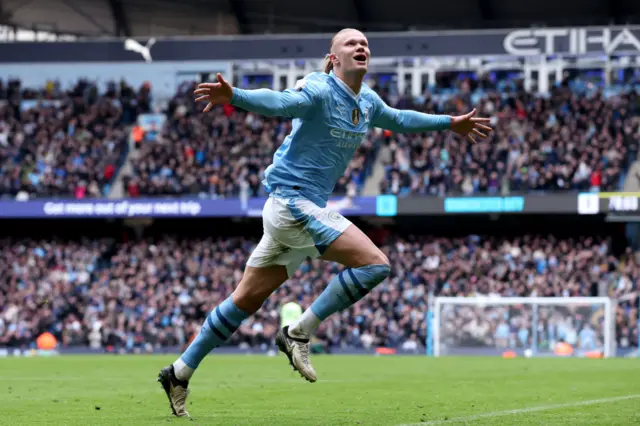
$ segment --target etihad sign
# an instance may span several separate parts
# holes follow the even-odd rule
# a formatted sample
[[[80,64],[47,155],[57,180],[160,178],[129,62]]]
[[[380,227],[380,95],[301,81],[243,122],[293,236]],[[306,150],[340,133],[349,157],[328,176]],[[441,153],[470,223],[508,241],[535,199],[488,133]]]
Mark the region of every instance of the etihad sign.
[[[550,28],[546,29],[534,29],[516,30],[507,34],[503,41],[503,47],[508,54],[519,56],[563,54],[576,55],[595,53],[613,54],[617,52],[635,52],[640,53],[640,30],[632,31],[626,28],[620,29],[601,28],[596,29],[578,28]]]

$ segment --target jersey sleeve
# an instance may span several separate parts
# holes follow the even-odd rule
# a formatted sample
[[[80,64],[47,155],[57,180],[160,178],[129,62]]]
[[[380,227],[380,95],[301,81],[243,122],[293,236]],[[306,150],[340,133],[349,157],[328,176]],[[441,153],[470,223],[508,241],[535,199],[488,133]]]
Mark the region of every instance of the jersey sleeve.
[[[377,127],[393,131],[399,133],[418,133],[428,131],[436,131],[449,129],[451,124],[451,118],[446,115],[439,115],[427,114],[410,110],[401,110],[393,108],[387,105],[377,94],[373,93],[374,97],[374,112],[371,123],[373,127]]]
[[[323,87],[315,82],[306,82],[302,80],[297,83],[295,88],[279,92],[268,89],[247,90],[234,88],[231,104],[246,110],[268,116],[280,116],[307,119],[313,116],[320,108],[323,98]]]

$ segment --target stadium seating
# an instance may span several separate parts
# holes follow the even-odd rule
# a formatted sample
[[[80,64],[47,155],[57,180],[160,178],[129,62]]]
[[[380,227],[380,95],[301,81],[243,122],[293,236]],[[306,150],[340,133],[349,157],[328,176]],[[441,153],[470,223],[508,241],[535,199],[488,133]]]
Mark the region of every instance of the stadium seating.
[[[386,175],[380,187],[382,193],[432,195],[556,191],[569,190],[614,190],[621,187],[624,173],[637,154],[637,115],[639,111],[638,95],[633,90],[609,97],[599,93],[595,95],[573,91],[566,87],[556,87],[548,98],[533,95],[521,90],[504,93],[488,91],[481,96],[473,95],[468,91],[457,92],[448,96],[436,95],[425,98],[423,104],[408,106],[429,112],[453,114],[461,114],[477,106],[479,115],[495,117],[493,122],[494,134],[488,142],[475,145],[447,133],[420,135],[393,135],[388,142],[389,153],[386,159]]]
[[[206,314],[229,294],[240,280],[245,262],[257,240],[238,237],[213,239],[181,239],[167,236],[156,240],[151,239],[115,244],[108,239],[82,241],[0,240],[0,346],[28,347],[41,332],[50,331],[66,347],[86,345],[99,350],[154,351],[183,345],[199,328]],[[462,238],[403,237],[391,235],[383,246],[391,261],[393,275],[362,301],[349,310],[331,317],[318,330],[318,341],[327,348],[369,348],[383,346],[421,352],[426,336],[427,294],[466,296],[481,295],[522,296],[587,296],[595,294],[601,286],[612,296],[618,297],[637,291],[640,277],[636,260],[630,251],[616,257],[609,241],[593,238],[564,239],[530,235],[517,238],[484,238],[472,235]],[[279,306],[287,300],[295,300],[306,308],[324,288],[331,277],[341,267],[327,262],[309,261],[252,317],[244,323],[228,344],[263,349],[271,348],[279,323]],[[636,344],[638,336],[635,307],[620,305],[617,319],[618,339],[627,345]]]
[[[509,86],[501,86],[503,91],[490,90],[470,93],[462,89],[413,101],[396,96],[389,102],[400,108],[411,108],[433,113],[460,114],[477,105],[480,114],[494,117],[495,135],[486,143],[475,145],[447,133],[431,133],[424,135],[403,135],[374,132],[359,150],[336,188],[336,194],[359,194],[370,173],[380,145],[387,145],[386,173],[380,187],[382,193],[431,195],[576,190],[607,190],[619,188],[626,169],[637,153],[633,116],[637,111],[637,96],[633,91],[612,98],[558,87],[549,99],[537,97],[522,90],[509,91]],[[199,112],[203,105],[195,105],[190,89],[182,88],[169,105],[167,121],[159,136],[142,143],[133,165],[133,174],[126,179],[129,195],[173,195],[188,194],[215,198],[237,196],[242,193],[252,196],[264,195],[260,182],[266,167],[271,163],[273,153],[290,130],[290,121],[240,112],[229,106],[204,115]],[[590,125],[582,117],[594,118]]]
[[[115,245],[109,239],[88,241],[0,240],[0,346],[28,347],[41,332],[51,331],[64,346],[88,345],[101,350],[143,351],[184,345],[198,329],[205,315],[233,289],[256,240],[246,238],[188,239],[164,238]],[[457,115],[477,104],[480,114],[496,116],[495,134],[488,143],[474,145],[448,134],[404,135],[374,131],[361,147],[336,187],[335,194],[359,194],[368,178],[381,145],[387,172],[380,187],[383,193],[431,195],[543,191],[617,189],[637,150],[638,95],[630,92],[617,97],[595,96],[557,87],[548,99],[535,97],[521,90],[470,94],[462,88],[450,93],[436,93],[422,100],[394,99],[394,106]],[[638,266],[631,252],[615,256],[609,241],[586,238],[572,240],[532,236],[511,239],[478,237],[444,238],[392,236],[383,247],[392,262],[393,275],[361,303],[321,325],[317,338],[326,350],[337,347],[364,348],[383,346],[420,350],[426,338],[426,300],[429,293],[452,296],[490,295],[511,296],[589,296],[604,286],[612,296],[624,296],[638,290]],[[0,86],[0,198],[60,197],[87,198],[104,197],[128,154],[127,129],[140,114],[151,111],[151,94],[147,86],[136,91],[122,83],[99,94],[95,85],[81,80],[70,92],[62,92],[54,83],[39,91],[21,88],[18,80]],[[247,113],[228,106],[203,115],[192,99],[193,86],[185,85],[168,104],[166,125],[138,138],[137,151],[130,155],[132,173],[124,179],[127,196],[189,195],[212,198],[264,195],[260,180],[276,149],[292,127],[289,121]],[[294,277],[255,316],[246,321],[228,344],[244,347],[271,347],[278,324],[278,307],[285,300],[295,299],[306,308],[340,267],[312,261],[303,265]],[[629,304],[618,306],[617,339],[627,345],[638,344],[637,311]]]
[[[549,98],[537,97],[522,90],[509,90],[510,86],[471,92],[463,86],[443,94],[441,90],[423,99],[410,100],[396,96],[388,101],[400,108],[413,108],[427,112],[460,114],[477,105],[480,114],[494,117],[495,134],[488,142],[475,145],[447,133],[409,135],[375,132],[362,144],[335,190],[335,194],[360,194],[371,172],[380,148],[385,171],[380,187],[381,193],[431,195],[575,190],[612,190],[620,187],[627,168],[637,154],[637,124],[633,118],[638,111],[638,97],[633,91],[614,96],[594,95],[562,87],[556,88]],[[137,93],[123,83],[120,89],[114,85],[101,95],[93,84],[82,81],[69,93],[62,93],[54,83],[40,91],[22,89],[17,80],[0,87],[0,95],[6,100],[1,108],[5,118],[0,126],[0,196],[11,197],[100,197],[106,194],[128,152],[125,126],[133,122],[139,113],[150,111],[150,89],[142,87]],[[123,177],[125,194],[132,197],[143,196],[189,195],[210,198],[266,195],[260,182],[274,152],[291,129],[291,121],[250,114],[228,106],[204,115],[192,96],[193,85],[182,86],[168,106],[166,124],[143,137],[131,159],[131,173]]]
[[[126,156],[128,149],[127,125],[134,122],[138,114],[149,111],[150,93],[148,88],[141,88],[137,93],[123,82],[118,86],[113,82],[103,94],[92,82],[80,81],[69,92],[62,91],[56,82],[50,82],[41,90],[21,87],[20,80],[11,80],[5,85],[0,83],[0,197],[25,199],[37,197],[92,198],[104,197]]]
[[[133,173],[124,180],[129,196],[148,195],[189,195],[210,198],[223,198],[236,197],[242,193],[252,197],[265,195],[261,182],[265,170],[272,162],[274,152],[291,130],[291,119],[270,118],[239,111],[230,106],[216,109],[212,113],[202,114],[203,105],[196,105],[193,99],[194,86],[181,89],[170,103],[167,112],[167,120],[161,132],[155,138],[143,141],[133,161]],[[373,160],[375,139],[364,141],[335,188],[335,193],[356,195],[361,190]]]

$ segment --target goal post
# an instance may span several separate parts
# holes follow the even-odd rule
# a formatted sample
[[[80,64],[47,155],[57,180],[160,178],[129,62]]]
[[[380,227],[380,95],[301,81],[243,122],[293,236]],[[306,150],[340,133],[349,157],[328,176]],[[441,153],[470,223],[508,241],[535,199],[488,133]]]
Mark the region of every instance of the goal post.
[[[615,336],[616,348],[616,355],[623,357],[640,357],[640,340],[638,330],[640,330],[640,293],[636,292],[632,292],[612,298],[614,313],[618,319],[616,326],[617,332]]]
[[[609,357],[615,355],[615,327],[613,301],[607,297],[433,297],[427,317],[427,354],[435,356],[460,355],[511,356],[546,356]]]

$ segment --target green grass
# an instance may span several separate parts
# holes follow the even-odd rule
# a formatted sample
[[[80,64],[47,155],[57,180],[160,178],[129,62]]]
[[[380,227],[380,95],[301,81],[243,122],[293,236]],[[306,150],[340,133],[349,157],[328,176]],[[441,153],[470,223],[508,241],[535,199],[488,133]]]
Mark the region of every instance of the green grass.
[[[275,425],[395,425],[425,422],[429,424],[518,425],[640,425],[640,364],[636,359],[591,360],[587,359],[533,359],[390,357],[359,357],[315,356],[313,360],[319,376],[318,383],[307,383],[290,370],[284,357],[240,356],[211,356],[204,361],[190,384],[191,393],[189,405],[192,420],[171,418],[168,402],[156,379],[159,368],[173,361],[173,357],[152,356],[68,356],[51,358],[7,358],[0,361],[0,424],[12,425],[43,424],[68,425]],[[541,406],[539,411],[522,411]],[[575,405],[586,400],[587,405]],[[616,397],[630,397],[612,401]]]

